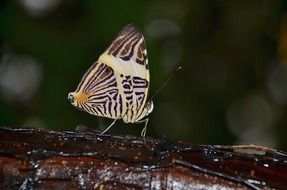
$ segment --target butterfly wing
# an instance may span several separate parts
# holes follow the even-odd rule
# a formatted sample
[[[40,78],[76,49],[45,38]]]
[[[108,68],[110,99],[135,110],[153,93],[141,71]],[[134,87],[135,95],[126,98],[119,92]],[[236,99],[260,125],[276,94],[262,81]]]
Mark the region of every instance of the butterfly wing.
[[[75,101],[75,106],[88,112],[89,113],[94,115],[116,119],[122,118],[126,122],[135,122],[142,116],[147,96],[149,84],[149,74],[147,54],[143,36],[133,25],[128,25],[121,31],[119,33],[115,39],[107,49],[100,57],[97,62],[93,64],[83,77],[76,91],[70,94],[78,101]]]
[[[136,27],[130,24],[121,31],[119,33],[115,39],[107,49],[104,54],[100,56],[99,60],[108,65],[113,67],[118,80],[119,93],[121,94],[123,101],[123,110],[122,117],[125,122],[135,122],[140,118],[143,113],[145,104],[147,97],[149,86],[149,82],[150,80],[148,64],[147,52],[143,36]]]

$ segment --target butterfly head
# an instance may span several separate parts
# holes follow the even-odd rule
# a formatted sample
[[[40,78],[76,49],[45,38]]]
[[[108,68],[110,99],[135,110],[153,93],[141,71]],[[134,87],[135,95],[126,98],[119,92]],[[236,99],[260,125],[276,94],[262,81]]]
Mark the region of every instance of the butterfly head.
[[[152,101],[150,101],[145,104],[145,108],[144,108],[146,111],[146,116],[148,116],[153,110],[154,106]]]
[[[140,121],[144,118],[148,116],[153,110],[154,106],[152,101],[148,101],[148,103],[147,101],[143,109],[143,110],[139,116],[136,121]]]

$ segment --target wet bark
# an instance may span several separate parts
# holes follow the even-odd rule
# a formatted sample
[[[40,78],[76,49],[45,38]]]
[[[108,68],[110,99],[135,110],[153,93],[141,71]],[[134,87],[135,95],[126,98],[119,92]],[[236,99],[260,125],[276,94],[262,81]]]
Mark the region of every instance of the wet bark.
[[[0,189],[224,189],[270,189],[274,188],[287,189],[287,153],[257,146],[225,146],[203,145],[194,145],[178,141],[174,142],[167,139],[157,139],[128,136],[117,136],[103,135],[91,132],[59,132],[40,129],[22,129],[0,128]]]

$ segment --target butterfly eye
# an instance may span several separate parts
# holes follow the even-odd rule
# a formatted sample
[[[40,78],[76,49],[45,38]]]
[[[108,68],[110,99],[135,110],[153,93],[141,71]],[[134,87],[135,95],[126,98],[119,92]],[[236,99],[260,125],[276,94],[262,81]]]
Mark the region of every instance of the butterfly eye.
[[[152,101],[149,102],[147,102],[145,108],[146,106],[147,111],[147,115],[151,113],[153,110],[153,106],[154,108],[153,103]]]

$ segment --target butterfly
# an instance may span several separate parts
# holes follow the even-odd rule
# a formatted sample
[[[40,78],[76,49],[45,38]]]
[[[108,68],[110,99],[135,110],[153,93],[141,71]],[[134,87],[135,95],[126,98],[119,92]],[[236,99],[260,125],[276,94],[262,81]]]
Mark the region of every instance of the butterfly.
[[[147,97],[150,84],[150,78],[147,52],[143,35],[139,31],[134,25],[130,24],[121,30],[105,51],[98,59],[87,71],[82,78],[75,91],[68,94],[68,99],[72,105],[93,115],[109,118],[115,120],[101,133],[104,133],[112,127],[117,120],[121,119],[126,123],[146,123],[141,133],[141,136],[145,136],[148,120],[148,116],[152,111],[154,106],[152,101],[147,101]]]

